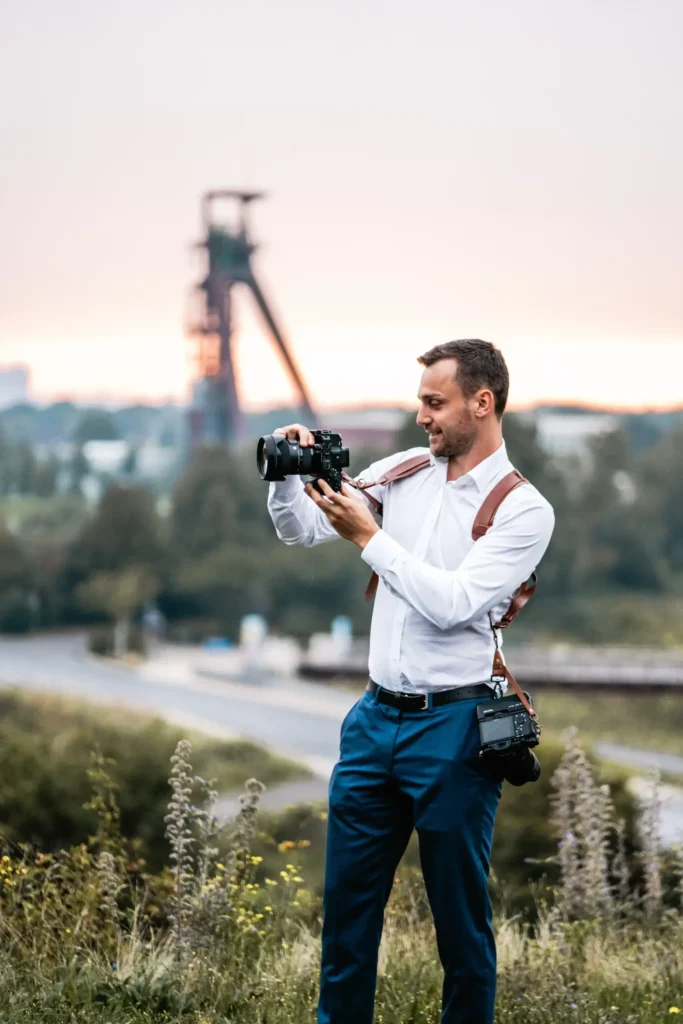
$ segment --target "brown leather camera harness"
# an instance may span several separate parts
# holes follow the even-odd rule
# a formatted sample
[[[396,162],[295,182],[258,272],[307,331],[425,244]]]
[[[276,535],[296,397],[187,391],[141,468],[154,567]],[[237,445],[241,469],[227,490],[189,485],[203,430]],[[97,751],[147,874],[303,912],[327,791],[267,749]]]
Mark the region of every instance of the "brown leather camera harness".
[[[498,622],[494,623],[490,611],[488,615],[494,637],[495,647],[491,680],[495,681],[504,678],[510,683],[528,713],[537,721],[536,711],[530,704],[503,660],[499,645],[497,630],[507,628],[535,592],[537,579],[534,572],[516,591],[507,610]],[[472,529],[472,537],[475,542],[484,536],[493,523],[496,512],[503,501],[514,489],[528,482],[515,468],[499,481],[488,494],[475,517]],[[413,475],[432,464],[430,456],[426,454],[408,459],[389,470],[376,481],[355,480],[342,470],[343,481],[364,493],[370,487],[389,484]],[[365,600],[374,597],[378,584],[378,576],[374,571],[365,590]],[[367,492],[365,495],[380,516],[384,513],[382,503]]]

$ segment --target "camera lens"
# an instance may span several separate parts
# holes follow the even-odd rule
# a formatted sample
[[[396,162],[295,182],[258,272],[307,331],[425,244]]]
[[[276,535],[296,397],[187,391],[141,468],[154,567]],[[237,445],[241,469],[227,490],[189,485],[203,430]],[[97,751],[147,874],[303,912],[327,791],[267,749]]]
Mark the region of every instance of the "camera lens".
[[[284,435],[271,435],[262,436],[257,443],[256,459],[258,471],[261,478],[268,481],[283,480],[287,475],[309,473],[314,465],[315,457],[315,449],[311,447],[301,449],[298,442],[290,441]]]

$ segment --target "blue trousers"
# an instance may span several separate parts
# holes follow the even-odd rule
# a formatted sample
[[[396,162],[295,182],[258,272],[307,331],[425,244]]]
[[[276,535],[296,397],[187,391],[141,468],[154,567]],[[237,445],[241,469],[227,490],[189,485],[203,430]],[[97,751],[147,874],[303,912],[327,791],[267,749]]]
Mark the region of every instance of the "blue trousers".
[[[496,953],[488,886],[490,852],[502,781],[498,774],[484,773],[477,763],[478,733],[475,708],[482,698],[462,700],[421,712],[405,712],[379,703],[367,690],[347,715],[340,730],[340,758],[330,779],[320,990],[317,1024],[372,1024],[377,972],[377,960],[385,907],[397,867],[414,827],[418,833],[421,865],[434,922],[440,959],[444,970],[441,1024],[492,1024],[496,983]]]

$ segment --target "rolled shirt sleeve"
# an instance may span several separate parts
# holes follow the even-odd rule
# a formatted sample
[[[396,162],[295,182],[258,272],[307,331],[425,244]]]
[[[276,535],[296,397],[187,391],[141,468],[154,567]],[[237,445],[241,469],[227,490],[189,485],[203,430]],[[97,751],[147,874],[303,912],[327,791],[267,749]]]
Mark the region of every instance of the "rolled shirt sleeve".
[[[530,576],[546,551],[554,528],[554,514],[551,505],[539,496],[521,509],[513,498],[525,489],[521,488],[506,499],[498,510],[493,524],[485,535],[474,544],[456,570],[447,570],[430,565],[410,553],[384,531],[378,531],[362,550],[361,557],[399,597],[439,628],[444,630],[468,624],[509,596]]]

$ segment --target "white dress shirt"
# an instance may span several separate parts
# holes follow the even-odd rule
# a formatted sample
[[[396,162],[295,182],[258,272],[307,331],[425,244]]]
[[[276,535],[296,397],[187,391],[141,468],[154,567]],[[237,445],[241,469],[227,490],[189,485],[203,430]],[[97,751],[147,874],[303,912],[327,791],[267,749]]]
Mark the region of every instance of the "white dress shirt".
[[[383,504],[383,517],[375,519],[382,527],[359,554],[380,577],[370,626],[369,677],[387,689],[421,693],[434,692],[451,687],[490,681],[495,643],[488,615],[491,610],[495,622],[506,610],[518,586],[529,577],[546,551],[555,524],[552,506],[531,484],[520,485],[504,499],[487,534],[474,543],[471,533],[475,515],[493,486],[513,469],[504,443],[490,456],[455,481],[447,481],[448,458],[430,455],[430,466],[402,480],[370,488],[370,493]],[[269,485],[268,508],[279,538],[287,544],[309,546],[340,538],[324,514],[305,493],[303,479],[295,475]],[[377,480],[391,467],[414,456],[426,454],[426,448],[414,448],[375,462],[356,479]],[[359,491],[356,499],[366,501]]]

